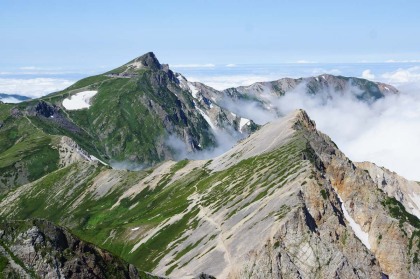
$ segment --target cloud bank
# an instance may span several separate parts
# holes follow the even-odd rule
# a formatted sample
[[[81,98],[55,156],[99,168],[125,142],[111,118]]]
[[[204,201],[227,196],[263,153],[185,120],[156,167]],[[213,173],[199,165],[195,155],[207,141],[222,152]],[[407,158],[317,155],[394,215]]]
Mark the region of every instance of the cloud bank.
[[[295,108],[302,108],[306,110],[312,119],[316,121],[318,129],[329,135],[346,155],[354,161],[370,161],[390,169],[409,179],[420,181],[419,165],[420,161],[420,150],[418,146],[420,139],[420,87],[400,88],[402,94],[389,96],[379,100],[370,105],[358,100],[353,96],[343,96],[339,98],[334,98],[324,103],[319,96],[310,97],[300,92],[289,94],[279,100],[278,107],[283,114]]]
[[[230,149],[236,144],[238,140],[242,139],[245,136],[234,131],[229,131],[217,129],[218,130],[213,131],[217,145],[216,147],[200,151],[194,152],[190,152],[188,147],[182,139],[175,135],[171,135],[166,139],[165,144],[171,148],[174,152],[175,156],[174,160],[181,160],[185,158],[195,160],[204,160],[213,158],[218,156],[224,153]]]
[[[29,97],[34,98],[40,97],[53,92],[61,90],[68,87],[75,82],[70,80],[65,79],[45,78],[20,79],[12,78],[0,78],[0,93],[15,94]]]
[[[394,171],[407,178],[413,180],[420,181],[419,167],[420,163],[420,149],[418,145],[420,141],[420,78],[417,74],[416,69],[408,69],[382,75],[392,80],[406,81],[410,80],[411,82],[400,83],[398,87],[400,94],[396,95],[389,95],[370,104],[357,99],[357,90],[351,90],[342,94],[335,92],[321,92],[316,95],[308,95],[303,88],[298,88],[282,97],[270,97],[265,100],[271,104],[272,110],[268,111],[261,106],[253,102],[233,102],[225,104],[227,108],[244,117],[248,117],[261,124],[300,108],[306,110],[311,118],[317,123],[317,128],[328,135],[352,161],[370,161]],[[370,72],[365,72],[365,75],[374,75]]]
[[[371,104],[364,103],[356,98],[355,94],[336,94],[335,98],[328,98],[328,91],[315,96],[308,96],[302,88],[291,92],[284,97],[267,99],[273,110],[269,111],[260,104],[255,102],[237,101],[233,102],[225,101],[222,105],[234,113],[253,120],[259,124],[263,124],[276,118],[291,111],[300,108],[305,109],[312,119],[316,121],[318,129],[329,135],[344,153],[353,161],[370,161],[387,168],[409,179],[420,181],[420,149],[417,145],[420,141],[420,65],[385,71],[375,68],[360,70],[359,75],[366,79],[388,83],[395,86],[400,91],[400,95],[390,95]],[[250,74],[230,74],[213,76],[189,77],[190,80],[199,81],[218,89],[248,85],[255,82],[275,80],[280,78],[279,74]],[[346,74],[342,70],[331,67],[313,67],[311,71],[312,75],[318,75],[323,73],[340,74]]]

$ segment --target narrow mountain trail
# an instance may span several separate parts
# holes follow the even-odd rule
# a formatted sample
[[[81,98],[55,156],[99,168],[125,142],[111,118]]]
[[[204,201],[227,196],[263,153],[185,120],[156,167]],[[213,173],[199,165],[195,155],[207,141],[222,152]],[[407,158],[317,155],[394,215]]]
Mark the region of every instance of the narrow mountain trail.
[[[225,251],[225,259],[228,263],[229,268],[233,266],[233,262],[232,257],[229,251],[228,247],[225,242],[224,231],[220,223],[216,222],[216,221],[212,216],[211,218],[211,213],[208,208],[201,205],[200,202],[202,196],[198,192],[197,186],[194,186],[196,194],[192,195],[191,197],[194,203],[199,206],[200,214],[199,212],[200,217],[215,227],[219,232],[217,241],[219,246]]]
[[[34,124],[33,123],[25,114],[24,118],[27,119],[30,124],[36,129],[42,133],[44,133],[43,130],[42,130],[37,126]]]

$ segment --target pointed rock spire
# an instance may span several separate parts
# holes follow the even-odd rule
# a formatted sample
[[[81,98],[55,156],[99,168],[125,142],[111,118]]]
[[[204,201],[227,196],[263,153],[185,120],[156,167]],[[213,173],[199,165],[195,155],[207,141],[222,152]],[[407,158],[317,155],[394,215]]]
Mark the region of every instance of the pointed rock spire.
[[[145,67],[149,68],[153,70],[158,70],[162,68],[162,66],[158,60],[153,52],[149,52],[133,60],[128,63],[129,67],[131,65],[137,68],[141,68]]]

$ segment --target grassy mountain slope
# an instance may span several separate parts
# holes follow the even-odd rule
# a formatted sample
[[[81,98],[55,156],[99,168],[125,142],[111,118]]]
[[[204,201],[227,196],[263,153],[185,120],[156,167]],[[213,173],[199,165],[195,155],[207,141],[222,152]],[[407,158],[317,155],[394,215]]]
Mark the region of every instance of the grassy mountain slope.
[[[402,215],[393,215],[387,197],[365,171],[357,168],[341,153],[328,137],[316,131],[314,125],[303,112],[297,112],[281,120],[267,125],[226,153],[210,161],[193,161],[167,162],[145,171],[134,172],[114,170],[84,162],[75,163],[54,172],[30,184],[25,185],[10,193],[0,203],[0,217],[7,219],[21,219],[41,217],[68,227],[78,236],[118,255],[141,269],[176,278],[196,275],[203,271],[221,278],[251,278],[257,276],[265,278],[299,275],[305,278],[324,278],[334,276],[353,278],[380,277],[382,272],[398,278],[414,278],[420,271],[416,256],[419,250],[418,225]],[[357,238],[344,213],[343,206],[369,236],[370,250]]]
[[[176,152],[173,141],[181,142],[187,152],[212,149],[217,146],[216,133],[225,132],[235,138],[240,138],[256,128],[255,124],[249,123],[249,129],[239,131],[240,116],[234,117],[227,111],[214,104],[194,97],[189,87],[184,87],[167,65],[160,64],[153,53],[148,53],[118,68],[103,74],[82,79],[66,89],[41,98],[27,101],[14,106],[16,118],[28,118],[36,128],[50,135],[68,136],[90,154],[106,162],[121,161],[132,164],[151,165],[174,157]],[[93,90],[98,92],[93,98],[89,109],[68,110],[63,105],[63,100],[86,90]],[[0,115],[7,115],[11,109],[4,108],[0,107]]]
[[[10,113],[13,107],[9,105],[1,104],[0,109],[3,113],[0,116],[0,143],[0,194],[14,187],[37,179],[57,169],[59,162],[59,153],[57,149],[57,137],[45,133],[33,124],[29,118],[22,115],[17,111]]]
[[[65,135],[74,139],[81,147],[105,161],[111,160],[120,161],[127,160],[137,163],[149,164],[158,162],[171,157],[171,151],[164,142],[169,134],[174,134],[182,139],[186,139],[193,150],[199,149],[199,145],[203,148],[215,145],[214,135],[209,131],[209,126],[199,113],[195,112],[191,98],[188,93],[180,89],[175,80],[171,71],[162,67],[151,52],[137,59],[143,66],[138,69],[131,67],[129,63],[115,70],[104,74],[87,78],[76,83],[67,89],[41,98],[54,110],[54,118],[38,118],[33,122],[47,133]],[[66,110],[62,105],[63,99],[84,90],[95,90],[99,93],[93,98],[91,108],[79,110]],[[38,104],[38,99],[20,104],[19,108],[28,111]],[[118,74],[120,68],[130,71],[129,77]],[[56,116],[64,120],[60,122],[56,120]]]

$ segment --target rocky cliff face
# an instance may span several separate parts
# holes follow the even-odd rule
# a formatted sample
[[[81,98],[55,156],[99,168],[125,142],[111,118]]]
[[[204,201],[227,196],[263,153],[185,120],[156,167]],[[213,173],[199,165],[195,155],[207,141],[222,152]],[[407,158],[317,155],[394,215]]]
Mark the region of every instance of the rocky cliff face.
[[[128,264],[106,251],[97,248],[93,245],[82,241],[72,235],[64,229],[56,226],[47,221],[41,220],[33,220],[31,221],[20,221],[4,222],[0,224],[0,274],[5,278],[133,278],[137,279],[142,278],[159,278],[143,272],[139,272],[133,265]]]
[[[420,187],[419,183],[414,181],[410,181],[387,169],[376,165],[370,162],[362,162],[360,163],[356,163],[356,166],[367,171],[370,175],[373,180],[376,184],[378,188],[388,194],[388,196],[394,198],[403,205],[406,210],[411,214],[415,216],[420,219]]]
[[[418,219],[407,213],[405,208],[394,204],[382,191],[378,190],[376,182],[362,169],[358,168],[341,153],[327,137],[318,132],[309,135],[311,146],[322,164],[319,169],[323,174],[341,200],[351,217],[359,226],[362,231],[361,235],[365,237],[365,242],[370,248],[371,253],[376,257],[382,270],[392,278],[415,278],[419,276],[420,269],[417,258],[418,250]]]
[[[418,258],[419,246],[419,220],[408,212],[402,204],[393,200],[381,189],[369,173],[351,162],[327,136],[316,130],[315,124],[304,111],[296,111],[286,117],[267,124],[226,153],[209,161],[193,161],[167,162],[146,171],[134,172],[112,170],[87,162],[76,162],[59,171],[9,194],[0,201],[0,217],[7,219],[22,219],[30,217],[42,217],[69,227],[80,237],[115,253],[141,269],[172,278],[191,278],[202,272],[221,278],[380,278],[385,275],[394,278],[418,278],[420,274]]]

